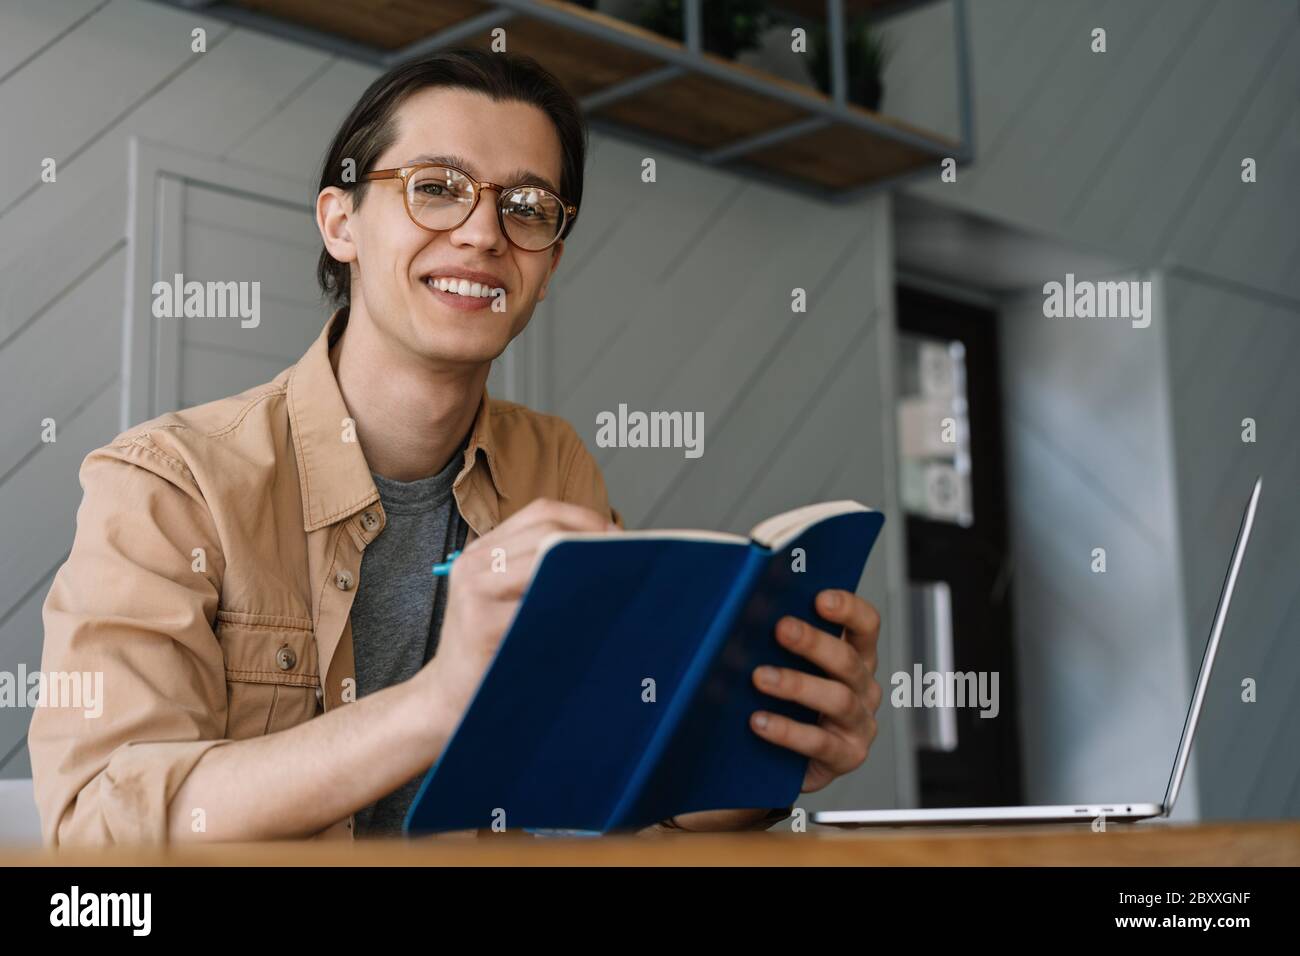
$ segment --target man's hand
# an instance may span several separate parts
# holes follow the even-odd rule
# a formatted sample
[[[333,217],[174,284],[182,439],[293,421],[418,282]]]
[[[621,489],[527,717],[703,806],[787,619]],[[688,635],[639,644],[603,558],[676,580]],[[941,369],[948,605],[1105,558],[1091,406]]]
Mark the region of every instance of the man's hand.
[[[823,618],[843,626],[843,640],[791,616],[777,621],[776,638],[785,648],[815,664],[827,676],[817,676],[789,668],[759,667],[752,676],[757,689],[778,698],[798,702],[822,714],[817,724],[807,724],[765,711],[756,711],[751,717],[751,728],[765,739],[811,758],[802,787],[803,792],[820,791],[837,777],[853,771],[865,761],[877,733],[876,714],[884,694],[875,678],[880,617],[873,605],[848,591],[826,590],[817,595],[817,611]]]
[[[751,715],[751,728],[763,738],[811,758],[802,787],[804,793],[822,789],[838,776],[851,772],[864,762],[877,732],[876,714],[884,694],[875,678],[880,618],[874,606],[848,591],[828,590],[818,593],[817,609],[821,617],[844,626],[843,640],[790,616],[777,621],[776,638],[784,647],[816,664],[827,676],[814,676],[794,669],[759,667],[752,676],[756,687],[773,696],[801,703],[821,714],[818,724],[808,724],[760,710]],[[654,831],[677,828],[695,831],[748,829],[761,824],[768,810],[738,809],[680,814]],[[764,682],[768,671],[776,679],[771,683]]]
[[[449,577],[449,594],[437,653],[416,678],[437,684],[437,697],[456,714],[463,714],[493,658],[532,575],[542,542],[548,535],[561,532],[597,532],[616,529],[608,519],[587,508],[550,499],[537,499],[484,535],[470,542],[452,564]]]

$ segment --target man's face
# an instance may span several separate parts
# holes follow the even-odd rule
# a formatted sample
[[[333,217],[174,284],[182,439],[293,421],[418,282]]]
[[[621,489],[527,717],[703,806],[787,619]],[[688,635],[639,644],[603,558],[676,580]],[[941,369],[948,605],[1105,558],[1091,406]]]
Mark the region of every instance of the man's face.
[[[347,217],[346,230],[355,251],[351,289],[354,313],[359,302],[377,331],[394,345],[436,365],[482,364],[498,357],[527,324],[559,260],[562,242],[540,252],[523,251],[509,242],[501,230],[496,203],[500,193],[486,189],[472,215],[459,228],[435,233],[416,225],[407,214],[400,180],[370,182],[362,206]],[[516,101],[495,102],[485,95],[462,89],[434,88],[411,94],[396,112],[397,140],[375,163],[373,169],[401,167],[443,156],[459,156],[472,177],[509,187],[518,184],[517,171],[528,170],[559,186],[561,171],[561,142],[548,116],[536,106]],[[461,296],[434,288],[431,280],[465,269],[492,276],[484,285],[504,289],[504,311],[493,310],[493,299]]]

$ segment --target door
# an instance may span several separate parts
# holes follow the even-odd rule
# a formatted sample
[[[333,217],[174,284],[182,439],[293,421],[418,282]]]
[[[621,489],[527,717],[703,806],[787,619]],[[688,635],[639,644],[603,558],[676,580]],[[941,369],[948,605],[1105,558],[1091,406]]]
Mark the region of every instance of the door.
[[[332,310],[322,299],[315,277],[321,242],[314,220],[315,183],[293,180],[137,139],[131,142],[130,276],[128,282],[122,421],[123,429],[163,413],[232,395],[268,381],[300,358],[322,329]],[[494,364],[487,387],[492,396],[516,400],[525,390],[527,336],[522,336]],[[202,315],[186,315],[183,306],[191,281],[201,284],[206,301]]]
[[[916,707],[912,713],[916,734],[921,807],[1011,805],[1021,802],[1019,746],[1010,591],[1011,584],[1005,499],[996,313],[905,288],[898,291],[900,494],[906,515],[906,550],[912,608],[912,682],[918,677],[944,689],[949,706],[965,695],[964,706]]]

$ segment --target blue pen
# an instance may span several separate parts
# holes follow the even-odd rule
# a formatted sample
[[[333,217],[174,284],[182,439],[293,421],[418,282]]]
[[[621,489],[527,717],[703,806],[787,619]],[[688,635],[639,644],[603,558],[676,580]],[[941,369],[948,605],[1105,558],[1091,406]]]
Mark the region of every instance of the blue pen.
[[[451,565],[461,552],[458,550],[449,554],[445,561],[432,565],[432,572],[434,576],[445,576],[449,575],[451,569]]]

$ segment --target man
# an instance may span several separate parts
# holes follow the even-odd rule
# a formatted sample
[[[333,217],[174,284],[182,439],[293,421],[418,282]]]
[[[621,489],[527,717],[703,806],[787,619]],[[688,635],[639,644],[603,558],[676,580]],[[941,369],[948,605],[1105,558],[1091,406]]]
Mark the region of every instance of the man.
[[[486,397],[489,365],[525,327],[557,269],[581,199],[586,134],[577,105],[550,75],[526,58],[468,51],[438,54],[396,67],[369,87],[337,133],[323,168],[315,216],[324,245],[318,279],[339,308],[303,360],[263,387],[141,424],[85,458],[75,545],[46,597],[43,671],[103,672],[103,716],[50,707],[37,708],[28,740],[44,836],[54,844],[293,838],[396,833],[421,777],[442,751],[483,675],[530,577],[541,539],[556,531],[601,531],[620,527],[598,467],[573,428],[562,420]],[[846,641],[787,619],[774,637],[821,668],[825,677],[784,670],[754,674],[758,688],[821,712],[817,726],[760,713],[751,718],[755,734],[811,757],[804,788],[812,791],[862,764],[873,738],[881,690],[875,679],[878,615],[854,594],[821,594],[818,611],[845,629]],[[725,829],[767,825],[771,811],[730,810],[684,814],[660,828]],[[430,565],[464,547],[447,580],[430,575]],[[507,557],[505,572],[492,569],[495,548]]]

